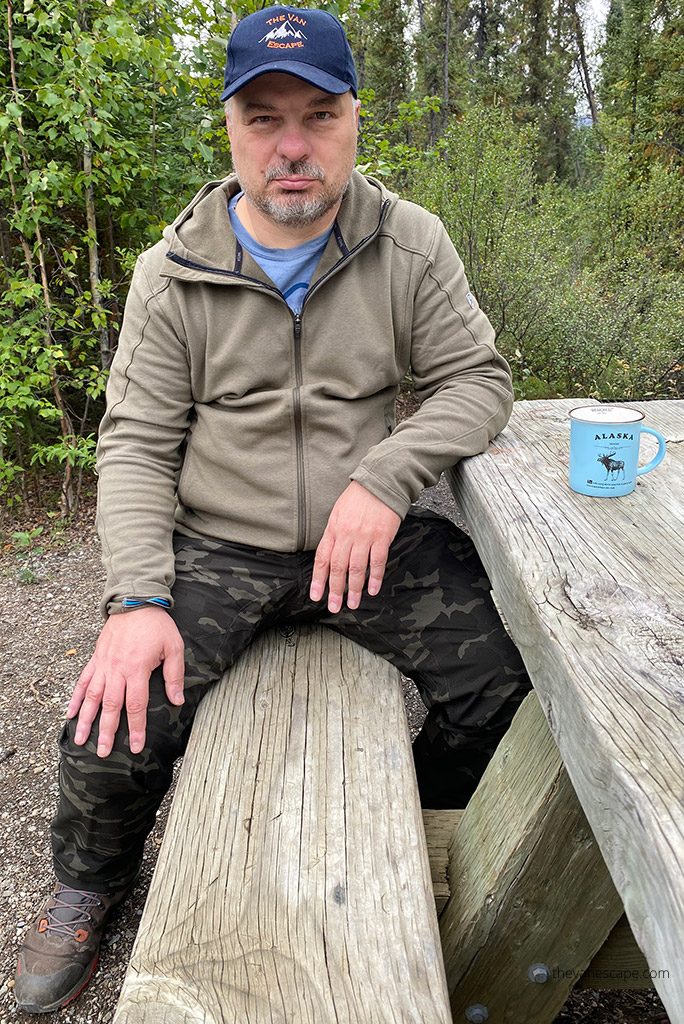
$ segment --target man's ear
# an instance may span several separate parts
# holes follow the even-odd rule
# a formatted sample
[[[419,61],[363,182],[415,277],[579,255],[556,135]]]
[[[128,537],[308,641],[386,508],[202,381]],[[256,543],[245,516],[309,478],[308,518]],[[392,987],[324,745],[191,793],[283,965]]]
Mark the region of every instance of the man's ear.
[[[357,130],[359,126],[359,120],[361,104],[360,100],[356,99],[354,101],[354,105],[355,121]]]

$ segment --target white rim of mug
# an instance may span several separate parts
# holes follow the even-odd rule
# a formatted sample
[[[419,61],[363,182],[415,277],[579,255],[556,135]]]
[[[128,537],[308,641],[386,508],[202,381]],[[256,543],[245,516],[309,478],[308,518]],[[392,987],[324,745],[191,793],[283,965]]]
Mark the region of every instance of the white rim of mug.
[[[645,413],[632,407],[613,405],[608,406],[599,404],[594,406],[590,405],[585,405],[574,408],[568,412],[568,416],[576,422],[599,423],[618,425],[640,422],[645,418]],[[634,419],[613,420],[600,418],[588,419],[582,418],[573,414],[585,411],[589,412],[604,409],[608,410],[609,408],[629,412],[634,414]]]

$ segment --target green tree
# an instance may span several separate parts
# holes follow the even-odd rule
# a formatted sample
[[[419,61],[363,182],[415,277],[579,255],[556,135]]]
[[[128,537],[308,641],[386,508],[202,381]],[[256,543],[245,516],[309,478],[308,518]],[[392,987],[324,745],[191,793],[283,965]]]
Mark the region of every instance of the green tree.
[[[132,8],[119,0],[95,0],[91,3],[48,0],[24,0],[19,11],[7,0],[1,57],[8,86],[0,98],[0,130],[3,136],[0,188],[3,264],[0,280],[0,486],[11,483],[33,463],[63,465],[62,506],[67,513],[75,505],[74,470],[91,464],[93,455],[93,401],[100,397],[116,337],[131,254],[157,238],[179,204],[217,164],[212,146],[220,123],[220,111],[208,119],[201,105],[200,91],[174,48],[176,8],[143,0]]]
[[[635,162],[635,174],[644,162],[654,159],[681,164],[684,160],[684,126],[682,118],[684,71],[684,4],[678,0],[612,0],[606,25],[600,94],[604,110],[611,123],[617,127]]]

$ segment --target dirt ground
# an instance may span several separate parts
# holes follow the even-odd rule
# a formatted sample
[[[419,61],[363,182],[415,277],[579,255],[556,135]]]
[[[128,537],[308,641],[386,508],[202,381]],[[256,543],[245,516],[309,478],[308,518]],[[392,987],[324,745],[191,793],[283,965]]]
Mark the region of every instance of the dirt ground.
[[[48,825],[56,804],[57,736],[72,689],[81,668],[92,652],[100,627],[98,607],[102,576],[91,502],[75,523],[60,528],[43,513],[25,512],[21,521],[10,526],[6,523],[0,562],[1,713],[0,718],[0,897],[0,1024],[30,1019],[16,1009],[12,991],[17,950],[21,937],[52,883]],[[114,912],[104,936],[99,967],[84,994],[58,1015],[65,1024],[107,1024],[111,1021],[161,841],[168,807],[168,797],[148,846],[142,876],[131,898]],[[573,994],[557,1019],[558,1024],[664,1024],[669,1021],[655,992],[585,992]],[[443,485],[426,493],[426,504],[446,514],[455,514],[448,489]],[[407,711],[414,730],[418,729],[423,711],[418,695],[407,685]],[[31,541],[27,535],[41,525],[45,532]],[[11,530],[24,531],[23,548],[21,538],[10,541]]]

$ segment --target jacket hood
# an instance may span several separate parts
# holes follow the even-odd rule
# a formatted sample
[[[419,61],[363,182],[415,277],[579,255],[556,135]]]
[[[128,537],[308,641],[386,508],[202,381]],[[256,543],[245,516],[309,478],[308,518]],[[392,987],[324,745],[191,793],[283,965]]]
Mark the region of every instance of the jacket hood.
[[[236,176],[232,173],[227,178],[207,183],[172,223],[164,229],[163,237],[168,246],[166,257],[179,257],[186,265],[176,263],[168,258],[160,274],[195,281],[202,278],[202,269],[206,267],[232,274],[236,273],[237,242],[231,228],[228,207],[229,199],[241,190]],[[322,258],[320,268],[323,272],[342,255],[354,249],[375,232],[391,206],[398,202],[398,196],[388,190],[377,180],[354,171],[342,201],[336,222],[337,227]],[[264,276],[248,254],[244,254],[245,262],[244,272],[256,277]]]

